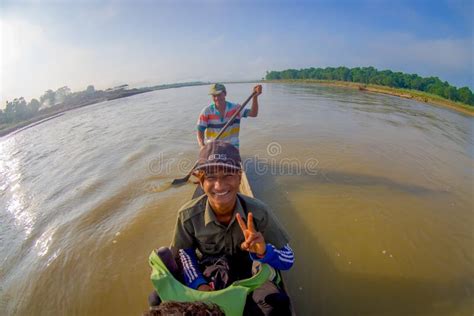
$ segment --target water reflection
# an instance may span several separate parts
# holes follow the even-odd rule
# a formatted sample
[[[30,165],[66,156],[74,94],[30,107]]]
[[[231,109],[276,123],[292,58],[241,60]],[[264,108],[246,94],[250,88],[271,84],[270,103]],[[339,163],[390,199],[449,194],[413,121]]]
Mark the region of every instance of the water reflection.
[[[10,138],[0,143],[0,174],[2,197],[2,202],[6,204],[5,210],[14,218],[13,222],[17,229],[17,231],[24,235],[23,239],[28,238],[32,231],[36,217],[27,207],[28,200],[22,186],[22,170],[21,161],[19,157],[20,153],[15,138]]]
[[[34,247],[37,248],[37,253],[39,257],[45,256],[48,253],[49,247],[51,243],[55,229],[50,229],[46,231],[36,240]]]

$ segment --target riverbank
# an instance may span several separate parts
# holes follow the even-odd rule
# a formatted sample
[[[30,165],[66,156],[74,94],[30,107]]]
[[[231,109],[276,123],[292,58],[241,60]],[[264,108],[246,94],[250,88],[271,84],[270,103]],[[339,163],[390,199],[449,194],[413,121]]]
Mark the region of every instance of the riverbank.
[[[80,104],[61,104],[41,110],[38,115],[27,120],[13,123],[0,125],[0,137],[24,130],[42,123],[46,121],[60,116],[65,112],[86,106],[106,101],[114,100],[157,90],[186,87],[188,86],[207,85],[207,82],[189,82],[185,83],[167,84],[153,86],[153,87],[136,88],[128,90],[124,90],[106,91],[106,94]]]
[[[274,83],[307,83],[351,88],[366,92],[378,93],[390,95],[408,99],[411,99],[430,104],[447,108],[472,116],[474,116],[474,107],[462,103],[456,102],[431,94],[416,90],[398,89],[385,86],[376,85],[342,81],[316,80],[300,79],[302,80],[265,80],[261,82]]]
[[[54,118],[58,117],[64,114],[65,112],[104,101],[105,100],[101,100],[96,102],[90,102],[70,107],[63,106],[59,106],[55,111],[51,111],[52,108],[49,108],[47,112],[40,115],[32,118],[28,120],[6,125],[0,127],[0,137],[12,134],[24,130],[42,123]]]
[[[41,116],[27,121],[16,124],[12,125],[14,126],[9,126],[4,129],[0,130],[0,137],[3,136],[8,135],[12,135],[16,133],[29,128],[35,126],[44,122],[55,118],[63,115],[65,111],[55,114]]]

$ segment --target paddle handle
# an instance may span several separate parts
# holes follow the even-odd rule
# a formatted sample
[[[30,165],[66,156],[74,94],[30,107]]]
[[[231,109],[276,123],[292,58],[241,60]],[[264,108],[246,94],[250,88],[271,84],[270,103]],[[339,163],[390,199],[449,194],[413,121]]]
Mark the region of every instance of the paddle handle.
[[[238,107],[237,111],[233,114],[229,120],[223,127],[218,134],[215,139],[219,139],[228,127],[247,104],[256,94],[257,96],[257,92],[253,92],[245,101],[243,104]],[[178,179],[173,180],[172,185],[183,183],[188,181],[192,173],[197,166],[198,165],[198,161],[196,161],[196,162],[188,174],[184,178]]]
[[[253,92],[245,101],[243,104],[238,107],[237,111],[233,114],[229,120],[223,127],[215,138],[215,140],[219,139],[228,127],[228,126],[232,124],[234,120],[239,114],[245,107],[248,103],[257,93],[258,92]]]

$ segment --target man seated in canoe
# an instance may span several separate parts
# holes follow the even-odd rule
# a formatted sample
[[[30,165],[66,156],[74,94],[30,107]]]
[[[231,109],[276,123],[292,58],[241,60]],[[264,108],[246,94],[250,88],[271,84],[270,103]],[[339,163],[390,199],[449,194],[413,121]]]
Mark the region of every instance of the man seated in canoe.
[[[203,109],[199,116],[197,124],[197,140],[200,147],[201,148],[207,143],[215,139],[220,130],[229,120],[237,109],[239,105],[226,101],[226,87],[222,84],[218,83],[211,85],[209,94],[212,96],[213,103]],[[240,113],[226,131],[219,139],[229,142],[236,147],[239,148],[239,140],[240,122],[241,118],[252,117],[257,117],[258,113],[258,97],[262,92],[262,85],[258,85],[254,87],[255,94],[252,99],[252,105],[250,109],[247,109]]]
[[[171,247],[179,258],[178,262],[181,266],[185,284],[190,288],[198,290],[190,293],[191,300],[196,299],[195,295],[209,290],[209,301],[218,303],[227,313],[230,309],[220,301],[211,299],[212,292],[240,282],[233,282],[252,277],[252,266],[259,262],[267,269],[288,270],[293,266],[294,254],[289,245],[289,237],[284,229],[266,205],[258,200],[238,193],[242,173],[240,156],[237,148],[226,142],[216,141],[207,144],[201,149],[197,166],[194,173],[199,180],[205,194],[185,204],[179,211]],[[290,315],[290,300],[284,291],[267,277],[254,288],[255,282],[250,285],[252,292],[246,299],[244,315]],[[156,293],[150,297],[150,305],[157,305],[160,301]],[[183,289],[171,290],[170,299],[185,299],[173,297],[174,293],[185,293]],[[155,259],[150,257],[152,266]],[[198,299],[208,299],[198,295]]]

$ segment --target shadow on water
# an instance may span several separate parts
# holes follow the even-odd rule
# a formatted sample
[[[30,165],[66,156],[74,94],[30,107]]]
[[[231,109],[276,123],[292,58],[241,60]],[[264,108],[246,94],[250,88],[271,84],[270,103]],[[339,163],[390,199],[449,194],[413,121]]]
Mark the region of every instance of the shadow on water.
[[[415,184],[395,181],[387,177],[371,175],[353,172],[345,172],[337,170],[327,169],[322,169],[318,168],[317,172],[313,175],[305,173],[301,166],[291,162],[281,163],[277,165],[273,162],[269,165],[263,160],[255,161],[254,157],[245,158],[245,168],[246,172],[255,177],[271,180],[275,178],[277,174],[290,175],[295,175],[286,178],[291,183],[292,187],[296,189],[308,183],[315,184],[325,184],[344,185],[361,187],[366,186],[371,186],[386,187],[396,191],[417,195],[438,195],[449,192],[441,190],[436,190]],[[255,170],[258,170],[258,177]]]
[[[376,176],[358,173],[337,171],[333,170],[319,170],[319,176],[311,175],[299,175],[296,177],[289,177],[288,180],[295,189],[302,186],[306,183],[326,184],[345,185],[364,187],[362,186],[386,187],[401,192],[420,196],[423,195],[439,195],[444,193],[448,193],[447,191],[435,190],[415,184],[409,183],[398,182],[386,177]]]
[[[297,192],[302,183],[325,183],[329,181],[340,184],[350,183],[352,185],[386,185],[402,191],[417,194],[440,194],[435,191],[414,185],[398,183],[387,178],[337,172],[327,172],[325,176],[304,176],[304,180],[299,176],[294,176],[295,182],[284,188],[278,183],[277,176],[268,172],[262,175],[255,172],[255,166],[250,163],[245,168],[255,196],[269,205],[290,235],[293,249],[296,257],[295,266],[284,275],[297,315],[400,315],[404,314],[415,315],[426,315],[447,314],[458,311],[461,302],[466,301],[466,291],[473,293],[472,283],[465,279],[454,280],[446,283],[419,278],[384,276],[345,271],[338,268],[320,242],[317,231],[313,231],[311,224],[303,219],[288,197]]]

